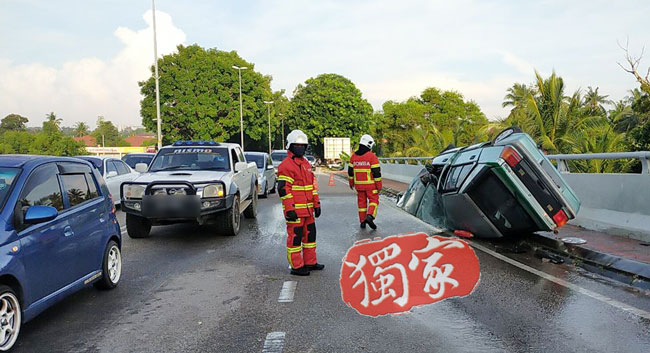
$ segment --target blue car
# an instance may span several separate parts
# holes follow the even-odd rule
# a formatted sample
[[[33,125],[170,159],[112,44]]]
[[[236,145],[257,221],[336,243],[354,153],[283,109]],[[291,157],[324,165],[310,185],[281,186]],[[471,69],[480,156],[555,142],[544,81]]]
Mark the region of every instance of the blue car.
[[[76,158],[19,155],[2,155],[0,159],[0,352],[11,348],[17,340],[22,323],[29,321],[41,312],[74,292],[91,284],[102,289],[111,289],[117,286],[121,275],[121,234],[112,199],[102,178],[88,162]]]

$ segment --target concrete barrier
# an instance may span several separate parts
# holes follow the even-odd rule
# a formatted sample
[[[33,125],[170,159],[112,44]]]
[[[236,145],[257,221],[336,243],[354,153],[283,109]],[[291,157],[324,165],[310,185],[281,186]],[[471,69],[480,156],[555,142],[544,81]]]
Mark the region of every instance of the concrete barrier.
[[[382,178],[398,181],[403,183],[410,184],[413,179],[424,167],[423,165],[396,164],[392,163],[384,163],[380,162],[382,174]]]

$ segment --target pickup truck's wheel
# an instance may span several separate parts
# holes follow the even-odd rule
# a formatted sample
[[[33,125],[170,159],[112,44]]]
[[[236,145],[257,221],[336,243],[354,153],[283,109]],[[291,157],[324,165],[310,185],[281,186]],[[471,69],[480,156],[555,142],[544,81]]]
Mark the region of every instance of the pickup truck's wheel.
[[[111,240],[106,247],[102,264],[102,276],[100,280],[94,283],[94,286],[99,289],[104,289],[106,290],[115,288],[120,280],[122,261],[120,248],[115,241]]]
[[[244,214],[245,218],[250,219],[256,218],[257,214],[257,209],[258,197],[257,193],[254,189],[253,194],[251,200],[251,202],[244,212]]]
[[[241,218],[240,209],[240,205],[239,196],[235,196],[232,207],[225,212],[221,213],[219,222],[223,231],[225,235],[234,236],[238,234],[240,227]]]
[[[149,237],[151,228],[151,222],[145,218],[135,215],[127,213],[126,220],[127,232],[130,238],[144,238]]]
[[[268,186],[268,181],[264,183],[263,187],[263,191],[262,195],[259,196],[262,198],[267,198],[269,193]]]
[[[22,314],[20,303],[14,291],[9,287],[5,285],[0,285],[0,351],[6,351],[10,350],[17,340],[21,326]]]

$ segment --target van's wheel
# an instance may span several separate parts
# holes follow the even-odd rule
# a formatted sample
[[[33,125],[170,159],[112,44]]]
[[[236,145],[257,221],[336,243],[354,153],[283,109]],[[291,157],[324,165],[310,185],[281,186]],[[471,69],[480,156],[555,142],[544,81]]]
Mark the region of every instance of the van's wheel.
[[[521,133],[522,131],[521,129],[515,126],[512,126],[512,127],[505,129],[498,134],[495,138],[493,142],[495,144],[513,134],[514,133]]]
[[[130,238],[145,238],[150,236],[151,226],[151,222],[145,218],[135,215],[127,213],[126,218],[126,222],[127,232]]]
[[[107,245],[104,255],[102,266],[102,276],[100,280],[94,283],[94,286],[99,289],[112,289],[116,287],[121,277],[121,273],[122,261],[120,248],[115,241],[111,240]]]
[[[257,210],[258,196],[256,190],[253,190],[253,194],[251,200],[251,202],[244,212],[244,214],[245,218],[250,219],[256,218],[257,214]]]
[[[22,312],[20,303],[13,289],[5,285],[0,285],[0,351],[9,351],[15,343],[18,337],[20,331],[22,319]]]
[[[226,211],[221,213],[219,222],[224,234],[230,236],[236,236],[240,229],[241,218],[239,197],[240,196],[236,195],[233,201],[232,207]]]

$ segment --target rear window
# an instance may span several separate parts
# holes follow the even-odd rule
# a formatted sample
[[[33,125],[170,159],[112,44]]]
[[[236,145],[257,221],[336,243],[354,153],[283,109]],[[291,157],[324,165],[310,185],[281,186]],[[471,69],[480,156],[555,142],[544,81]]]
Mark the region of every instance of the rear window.
[[[273,152],[271,155],[272,160],[277,161],[282,161],[289,156],[287,152]]]
[[[256,163],[257,168],[260,169],[264,168],[264,163],[265,157],[264,155],[252,154],[245,154],[246,158],[247,161],[251,162],[251,161]]]
[[[152,154],[151,156],[128,156],[124,157],[123,161],[133,169],[135,169],[136,164],[143,163],[149,165],[153,158]]]

